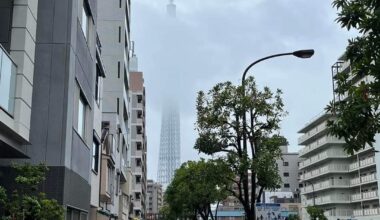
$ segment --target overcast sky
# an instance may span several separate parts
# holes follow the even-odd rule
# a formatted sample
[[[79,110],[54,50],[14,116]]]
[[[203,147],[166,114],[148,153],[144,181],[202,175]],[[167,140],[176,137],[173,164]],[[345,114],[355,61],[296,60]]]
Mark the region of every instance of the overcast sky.
[[[136,44],[135,51],[139,59],[139,69],[144,72],[147,100],[148,172],[148,178],[156,180],[160,137],[161,113],[163,96],[174,96],[180,98],[181,126],[181,161],[195,160],[200,157],[193,147],[196,136],[194,125],[196,119],[195,102],[196,95],[199,90],[209,90],[214,84],[225,81],[240,82],[242,73],[246,66],[255,60],[271,54],[311,48],[315,49],[316,53],[311,59],[298,59],[294,57],[282,57],[261,63],[253,68],[250,74],[255,76],[260,86],[266,85],[273,89],[279,88],[283,90],[286,109],[289,114],[282,124],[282,132],[288,140],[290,151],[297,151],[301,148],[297,145],[298,132],[302,126],[323,110],[332,96],[331,66],[343,52],[347,44],[347,39],[353,35],[344,30],[335,22],[336,10],[331,7],[331,1],[325,0],[316,1],[304,0],[176,0],[177,10],[177,17],[174,21],[166,15],[166,5],[169,0],[135,0],[132,5],[132,37]]]

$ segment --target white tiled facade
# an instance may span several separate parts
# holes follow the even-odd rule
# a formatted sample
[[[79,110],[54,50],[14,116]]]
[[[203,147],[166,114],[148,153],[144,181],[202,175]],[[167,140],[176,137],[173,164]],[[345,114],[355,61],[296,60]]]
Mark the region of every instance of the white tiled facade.
[[[302,209],[302,219],[306,220],[310,219],[306,211],[306,207],[315,205],[321,208],[325,211],[325,215],[330,220],[356,219],[361,220],[368,219],[380,219],[377,173],[375,154],[374,149],[367,147],[352,156],[345,153],[343,147],[344,141],[338,139],[327,134],[327,129],[326,122],[333,117],[327,113],[319,116],[305,126],[299,133],[303,133],[299,140],[299,145],[304,146],[299,153],[302,162],[300,163],[301,181],[304,186],[301,191]]]

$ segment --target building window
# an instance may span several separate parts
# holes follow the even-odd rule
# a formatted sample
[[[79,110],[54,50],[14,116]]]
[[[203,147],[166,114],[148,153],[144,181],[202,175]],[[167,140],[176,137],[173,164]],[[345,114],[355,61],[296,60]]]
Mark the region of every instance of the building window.
[[[78,111],[77,130],[79,134],[83,139],[85,138],[85,134],[86,112],[86,104],[85,100],[82,95],[80,95],[78,105]]]
[[[140,200],[141,198],[141,194],[138,192],[136,192],[135,195],[136,200]]]
[[[141,176],[140,175],[136,175],[135,179],[136,177],[136,184],[140,184],[141,182]]]
[[[137,95],[137,101],[138,103],[142,103],[142,95]]]
[[[137,128],[137,134],[140,134],[138,135],[142,134],[142,127],[140,126],[135,127]]]
[[[100,87],[99,83],[100,75],[100,69],[98,61],[96,64],[96,74],[95,89],[95,100],[98,105],[100,104]]]
[[[289,162],[285,161],[283,162],[283,166],[289,166]]]
[[[107,193],[110,195],[114,194],[113,193],[113,179],[114,181],[113,175],[114,177],[113,173],[113,169],[109,164],[108,166],[108,172],[107,187]]]
[[[116,104],[116,109],[117,107],[116,111],[119,116],[119,108],[120,102],[119,104],[120,101],[118,97],[116,100],[117,101]]]
[[[141,167],[142,166],[142,162],[140,158],[136,158],[136,165],[137,167]]]
[[[85,5],[85,2],[82,6],[82,16],[81,25],[83,33],[86,39],[88,38],[89,28],[89,17],[87,9]]]
[[[118,68],[117,66],[118,70],[118,78],[120,78],[120,72],[121,64],[122,63],[118,62]]]
[[[287,172],[285,172],[283,173],[284,177],[289,177],[289,173]]]
[[[92,157],[92,170],[96,172],[97,174],[99,170],[98,166],[99,168],[99,143],[95,138],[93,142]]]
[[[138,150],[142,150],[142,143],[140,142],[136,142],[136,149]]]
[[[284,188],[290,188],[290,184],[289,183],[285,183],[284,186]]]
[[[137,113],[137,118],[142,119],[143,113],[141,110],[138,110]]]
[[[120,44],[121,40],[121,27],[119,25],[119,29],[117,30],[119,30],[118,41]]]

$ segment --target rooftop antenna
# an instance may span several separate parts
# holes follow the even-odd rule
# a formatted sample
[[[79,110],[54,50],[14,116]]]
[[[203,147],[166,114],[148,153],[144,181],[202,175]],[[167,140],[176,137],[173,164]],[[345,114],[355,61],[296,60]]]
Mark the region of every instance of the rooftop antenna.
[[[176,16],[176,6],[174,2],[174,0],[169,0],[169,4],[167,6],[167,14],[171,17],[175,18]]]

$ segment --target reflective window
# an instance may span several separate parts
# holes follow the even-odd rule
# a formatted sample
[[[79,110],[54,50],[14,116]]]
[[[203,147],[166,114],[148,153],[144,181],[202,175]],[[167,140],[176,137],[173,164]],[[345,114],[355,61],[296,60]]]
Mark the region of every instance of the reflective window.
[[[80,96],[78,104],[78,119],[77,130],[80,136],[83,138],[85,137],[85,119],[86,109],[85,102],[82,96]]]

